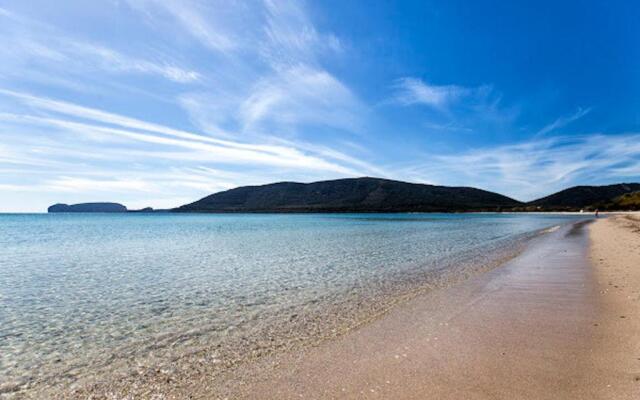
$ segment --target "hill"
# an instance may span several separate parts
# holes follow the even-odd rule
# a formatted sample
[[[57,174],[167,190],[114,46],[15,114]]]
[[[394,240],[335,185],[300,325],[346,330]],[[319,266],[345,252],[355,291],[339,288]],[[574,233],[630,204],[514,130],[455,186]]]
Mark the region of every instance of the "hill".
[[[606,210],[631,210],[636,211],[640,210],[640,190],[635,192],[631,192],[615,198],[611,202],[601,205],[600,208]]]
[[[624,183],[604,186],[580,186],[572,187],[534,201],[527,203],[527,206],[532,206],[546,210],[573,210],[587,208],[595,208],[611,202],[618,197],[631,192],[640,191],[640,183]]]
[[[409,183],[384,179],[366,177],[362,178],[342,179],[309,183],[282,182],[258,186],[245,186],[210,195],[190,204],[184,205],[172,211],[180,212],[451,212],[474,211],[494,211],[521,205],[518,201],[496,193],[469,187],[451,187]]]
[[[53,205],[48,208],[48,213],[62,213],[85,212],[93,213],[98,212],[107,212],[111,213],[118,212],[127,212],[127,208],[123,205],[118,203],[100,202],[95,203],[84,203],[69,205],[60,203]]]

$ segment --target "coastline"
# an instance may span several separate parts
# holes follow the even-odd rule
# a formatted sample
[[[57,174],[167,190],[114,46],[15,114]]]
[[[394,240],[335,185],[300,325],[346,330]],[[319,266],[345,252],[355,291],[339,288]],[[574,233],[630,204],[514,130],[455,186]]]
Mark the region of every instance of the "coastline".
[[[601,318],[595,279],[588,261],[588,237],[585,222],[579,222],[543,236],[518,256],[500,267],[452,287],[428,293],[416,298],[352,334],[305,352],[272,359],[244,371],[233,371],[235,378],[219,397],[248,399],[260,394],[262,398],[376,398],[421,399],[426,394],[439,399],[521,399],[593,398],[595,381],[607,387],[594,372],[592,354],[595,332],[594,322]]]
[[[234,371],[217,398],[315,398],[370,398],[421,399],[426,395],[441,399],[552,399],[563,398],[634,399],[640,397],[640,320],[637,307],[640,285],[640,220],[623,215],[598,220],[589,226],[581,222],[552,233],[503,266],[453,287],[425,294],[394,310],[384,317],[347,336],[301,353],[275,357],[243,371]]]
[[[636,280],[629,280],[630,268],[640,263],[640,258],[627,258],[628,248],[640,248],[639,240],[614,221],[627,217],[623,215],[599,220],[592,224],[584,221],[547,229],[527,244],[522,252],[513,252],[503,264],[489,266],[444,287],[412,293],[345,331],[332,333],[309,345],[294,346],[274,353],[260,354],[248,361],[213,370],[200,353],[173,360],[174,366],[150,371],[143,368],[134,379],[129,375],[103,377],[70,387],[41,391],[32,395],[54,398],[183,398],[218,399],[283,398],[424,398],[425,393],[441,399],[537,398],[637,398],[640,376],[637,364],[640,356],[636,303],[639,299],[640,275],[635,273]],[[611,259],[608,271],[599,265],[617,252],[618,258]]]

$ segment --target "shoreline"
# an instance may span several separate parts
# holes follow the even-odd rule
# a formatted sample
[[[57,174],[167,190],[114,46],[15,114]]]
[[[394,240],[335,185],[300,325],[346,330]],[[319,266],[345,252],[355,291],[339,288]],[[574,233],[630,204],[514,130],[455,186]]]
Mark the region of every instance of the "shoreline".
[[[593,223],[580,222],[552,233],[503,266],[455,286],[423,295],[393,310],[382,318],[336,341],[300,353],[276,357],[228,377],[228,386],[218,389],[220,395],[211,398],[247,399],[254,398],[295,398],[422,399],[426,395],[440,399],[555,399],[562,398],[635,399],[640,397],[640,316],[638,312],[640,297],[640,268],[640,234],[640,219],[624,215],[597,220]]]
[[[412,293],[345,331],[306,345],[266,354],[212,373],[196,354],[178,362],[179,367],[145,371],[139,378],[124,384],[131,376],[121,375],[68,389],[39,391],[31,395],[55,398],[150,398],[174,399],[189,397],[198,399],[379,398],[420,399],[427,393],[441,399],[546,398],[637,398],[640,381],[640,337],[636,302],[640,300],[640,274],[626,288],[618,282],[628,280],[630,272],[619,265],[626,260],[626,248],[640,248],[640,243],[634,235],[621,241],[618,219],[627,218],[627,214],[603,219],[582,221],[546,229],[525,245],[524,251],[512,255],[507,261],[460,279],[451,286]],[[619,257],[604,271],[598,266],[610,257],[612,245],[618,245]],[[624,318],[614,314],[624,307]],[[602,247],[603,240],[611,237],[606,246]]]
[[[259,211],[253,212],[249,211],[235,212],[207,212],[185,211],[175,212],[168,210],[140,211],[135,210],[131,210],[124,212],[49,212],[45,211],[17,212],[0,212],[0,215],[83,215],[91,214],[104,215],[165,215],[169,214],[182,215],[240,215],[244,214],[249,215],[303,215],[326,214],[361,214],[365,215],[369,214],[373,215],[382,214],[436,214],[455,215],[459,214],[463,215],[468,214],[510,214],[551,215],[555,214],[560,215],[578,215],[589,216],[594,214],[594,211],[556,211],[552,210],[526,211],[513,211],[509,210],[499,211],[394,211],[359,211],[295,212]],[[603,210],[600,215],[617,215],[640,214],[640,211],[626,210]]]
[[[600,306],[596,298],[597,286],[588,261],[588,237],[585,222],[578,222],[545,235],[521,254],[500,267],[452,287],[431,292],[416,298],[352,334],[305,352],[266,360],[260,365],[229,375],[229,384],[217,398],[250,399],[260,394],[261,398],[312,398],[316,399],[347,398],[376,398],[421,399],[427,394],[438,399],[521,399],[593,398],[591,358],[595,321],[599,319]]]
[[[27,390],[16,393],[17,398],[39,398],[44,396],[55,398],[86,398],[91,395],[100,398],[106,393],[141,396],[145,397],[151,393],[174,394],[179,398],[190,391],[189,387],[194,380],[199,381],[213,380],[216,384],[227,379],[219,376],[243,367],[245,363],[252,364],[279,354],[302,352],[307,348],[336,340],[374,322],[396,308],[402,308],[405,303],[428,292],[461,283],[474,276],[483,274],[501,265],[519,254],[528,243],[544,235],[551,227],[507,239],[501,239],[482,247],[484,254],[471,250],[448,263],[455,264],[455,268],[448,268],[444,265],[424,276],[416,277],[405,286],[390,285],[388,294],[377,290],[367,298],[360,299],[356,308],[344,306],[342,310],[325,310],[324,314],[336,314],[339,320],[322,318],[314,322],[314,315],[301,314],[294,324],[300,323],[306,326],[299,329],[290,327],[291,321],[287,322],[284,333],[297,332],[295,336],[283,336],[284,342],[267,342],[280,334],[270,329],[264,334],[257,335],[264,343],[243,342],[245,357],[241,355],[237,361],[225,355],[225,347],[207,347],[200,349],[183,349],[169,357],[162,356],[163,348],[156,349],[150,363],[138,358],[113,358],[113,364],[90,370],[74,379],[59,382],[53,385],[35,385]]]

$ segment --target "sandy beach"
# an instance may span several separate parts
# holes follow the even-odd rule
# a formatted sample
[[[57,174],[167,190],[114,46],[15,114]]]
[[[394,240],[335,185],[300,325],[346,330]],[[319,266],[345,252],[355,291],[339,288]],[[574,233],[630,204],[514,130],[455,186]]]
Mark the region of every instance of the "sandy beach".
[[[394,310],[383,318],[340,339],[301,353],[272,358],[238,371],[231,371],[226,386],[217,388],[222,398],[325,399],[341,398],[448,399],[636,399],[640,397],[640,315],[638,307],[640,282],[640,221],[635,216],[618,215],[589,224],[583,223],[563,228],[540,239],[521,255],[502,267],[457,286],[422,296]]]
[[[591,237],[590,258],[594,269],[598,292],[598,301],[600,305],[599,320],[594,339],[594,357],[592,361],[593,370],[607,383],[606,388],[598,387],[599,398],[634,399],[640,398],[640,213],[622,213],[599,221],[591,226]]]

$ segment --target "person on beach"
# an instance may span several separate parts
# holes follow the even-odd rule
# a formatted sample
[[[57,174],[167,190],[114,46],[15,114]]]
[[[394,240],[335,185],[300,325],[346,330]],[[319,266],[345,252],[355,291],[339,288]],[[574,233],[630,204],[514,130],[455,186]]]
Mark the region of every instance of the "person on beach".
[[[595,218],[598,218],[599,216],[599,209],[596,209],[595,212]]]

